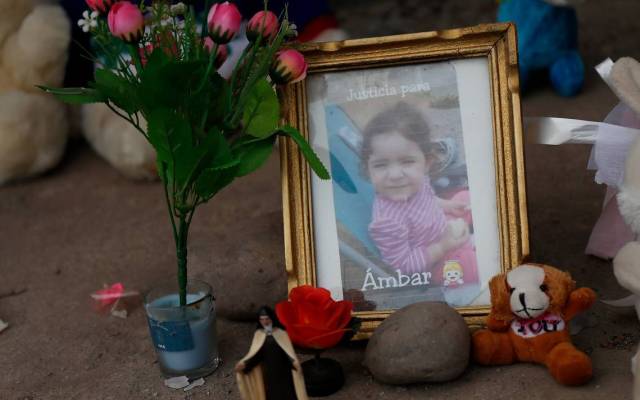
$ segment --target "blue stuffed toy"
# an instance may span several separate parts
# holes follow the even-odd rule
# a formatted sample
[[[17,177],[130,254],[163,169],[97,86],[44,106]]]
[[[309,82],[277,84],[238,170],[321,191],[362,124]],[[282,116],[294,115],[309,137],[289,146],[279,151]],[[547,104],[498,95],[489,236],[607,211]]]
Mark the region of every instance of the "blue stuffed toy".
[[[521,87],[526,88],[532,72],[548,70],[550,80],[556,92],[563,96],[573,96],[581,90],[584,82],[584,65],[578,50],[577,19],[575,10],[567,5],[567,0],[501,0],[498,11],[498,22],[514,22],[517,29]]]

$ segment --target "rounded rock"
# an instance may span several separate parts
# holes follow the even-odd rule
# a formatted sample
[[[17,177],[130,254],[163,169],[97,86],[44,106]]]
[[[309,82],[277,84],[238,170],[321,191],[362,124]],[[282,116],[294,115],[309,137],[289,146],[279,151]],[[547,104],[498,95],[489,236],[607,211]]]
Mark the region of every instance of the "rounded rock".
[[[364,364],[378,381],[388,384],[405,384],[449,381],[455,379],[463,373],[469,363],[470,349],[470,332],[462,316],[454,309],[444,303],[432,302],[420,302],[400,309],[385,320],[375,331],[366,348]]]

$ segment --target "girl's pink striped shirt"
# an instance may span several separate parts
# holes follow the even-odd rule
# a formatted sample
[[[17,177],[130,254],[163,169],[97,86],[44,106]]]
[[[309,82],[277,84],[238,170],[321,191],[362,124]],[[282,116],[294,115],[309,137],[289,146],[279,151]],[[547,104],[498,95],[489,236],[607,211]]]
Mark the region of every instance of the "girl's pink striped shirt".
[[[369,226],[369,233],[379,250],[384,261],[394,268],[406,274],[430,271],[427,247],[437,241],[445,230],[447,222],[444,212],[437,202],[437,198],[427,178],[420,191],[406,201],[393,201],[377,195],[373,204],[372,221]]]

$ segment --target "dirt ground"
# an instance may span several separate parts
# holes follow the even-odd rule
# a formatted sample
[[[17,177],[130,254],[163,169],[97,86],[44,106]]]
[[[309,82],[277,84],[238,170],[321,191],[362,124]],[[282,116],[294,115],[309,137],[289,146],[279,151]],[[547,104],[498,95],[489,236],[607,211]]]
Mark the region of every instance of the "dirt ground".
[[[225,362],[201,387],[186,393],[165,388],[156,364],[143,312],[138,308],[125,320],[94,313],[88,295],[105,282],[124,281],[129,287],[144,291],[174,275],[173,250],[159,184],[127,181],[98,157],[80,140],[73,141],[61,166],[42,177],[0,188],[0,295],[15,291],[23,293],[0,298],[0,317],[12,326],[0,335],[0,399],[239,399],[231,367],[247,349],[255,325],[219,320],[220,349]],[[576,344],[593,358],[595,377],[588,385],[574,389],[556,385],[543,367],[522,365],[494,368],[471,366],[461,378],[449,383],[396,387],[377,384],[362,366],[364,344],[333,350],[330,355],[343,362],[347,379],[344,389],[330,398],[421,399],[630,399],[631,378],[629,362],[640,336],[638,321],[632,310],[615,310],[598,302],[589,315],[596,324],[574,337]],[[586,170],[590,147],[577,145],[554,147],[526,145],[532,259],[567,268],[580,285],[593,287],[603,300],[627,295],[614,280],[610,263],[583,255],[590,230],[597,218],[605,188],[593,183],[593,172]],[[640,59],[638,43],[640,4],[637,0],[587,1],[579,7],[582,47],[588,69],[588,79],[583,93],[572,99],[560,98],[546,88],[529,93],[523,100],[524,115],[602,120],[618,101],[590,68],[604,58],[628,55]],[[334,2],[341,25],[355,37],[412,32],[468,25],[492,20],[495,1],[357,0]],[[264,169],[234,184],[200,210],[193,227],[192,239],[210,247],[212,254],[226,248],[251,245],[251,238],[224,235],[224,230],[240,218],[256,218],[281,211],[279,167],[276,154]],[[274,235],[282,235],[281,225]]]

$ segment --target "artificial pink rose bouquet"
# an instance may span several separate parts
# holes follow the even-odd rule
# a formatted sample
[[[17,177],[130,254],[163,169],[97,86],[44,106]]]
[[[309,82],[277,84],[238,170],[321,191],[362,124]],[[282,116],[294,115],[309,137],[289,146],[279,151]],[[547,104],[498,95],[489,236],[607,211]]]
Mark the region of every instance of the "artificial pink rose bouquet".
[[[203,23],[199,26],[193,6],[167,1],[153,1],[149,7],[127,1],[85,0],[89,8],[78,25],[92,35],[95,44],[104,56],[95,72],[94,80],[87,88],[43,89],[70,103],[104,103],[115,113],[133,125],[155,148],[157,155],[157,170],[164,186],[165,197],[176,247],[181,306],[186,304],[187,267],[187,240],[189,227],[197,207],[206,202],[236,178],[253,172],[266,161],[278,136],[288,136],[296,142],[312,168],[321,178],[329,179],[328,172],[297,130],[288,126],[280,126],[280,108],[273,84],[285,84],[304,79],[306,72],[304,57],[293,49],[283,49],[287,38],[295,35],[295,28],[284,18],[280,20],[271,12],[265,9],[251,18],[248,25],[249,44],[240,57],[229,79],[224,79],[217,71],[228,55],[226,44],[238,33],[242,17],[234,3],[207,1]]]

